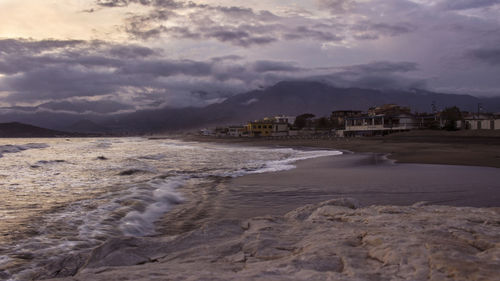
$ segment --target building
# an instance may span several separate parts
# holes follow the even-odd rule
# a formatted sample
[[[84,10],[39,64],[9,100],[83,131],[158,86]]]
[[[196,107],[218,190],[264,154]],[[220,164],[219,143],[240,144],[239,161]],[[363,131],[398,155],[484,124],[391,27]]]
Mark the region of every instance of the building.
[[[248,136],[254,137],[258,137],[263,136],[261,137],[278,136],[287,136],[289,132],[290,127],[289,123],[292,117],[279,116],[272,118],[265,118],[262,120],[257,120],[253,122],[249,122],[246,126],[246,131],[248,132]]]
[[[464,120],[458,122],[457,126],[467,130],[500,130],[500,114],[481,114],[479,115],[471,115],[464,117]]]
[[[357,116],[345,118],[345,128],[343,134],[344,136],[367,135],[383,135],[400,131],[407,131],[412,129],[416,129],[420,127],[420,121],[411,113],[409,108],[391,104],[370,108],[367,114],[362,115],[356,112]]]
[[[391,115],[395,116],[396,115],[407,114],[411,114],[411,111],[409,107],[405,107],[394,104],[385,104],[385,105],[369,108],[368,113],[368,115],[372,116],[384,114],[385,115]]]
[[[228,128],[227,135],[234,137],[240,137],[245,136],[248,134],[245,126],[229,126]]]
[[[256,120],[253,122],[249,122],[246,126],[246,132],[247,130],[249,136],[254,137],[264,137],[271,136],[271,135],[273,131],[273,127],[274,121],[270,119],[266,119],[262,120]]]
[[[220,137],[228,135],[228,128],[226,127],[216,127],[214,131],[214,135],[218,137]]]
[[[275,116],[274,118],[277,123],[286,123],[290,125],[293,125],[296,119],[296,117],[294,116],[286,116],[282,115],[280,116]]]
[[[215,130],[211,129],[204,128],[199,131],[199,134],[205,136],[214,136],[215,134]]]
[[[352,110],[336,110],[338,111],[333,111],[330,117],[330,119],[332,122],[334,128],[337,129],[344,129],[345,127],[345,122],[346,118],[351,118],[358,117],[362,116],[362,111]]]

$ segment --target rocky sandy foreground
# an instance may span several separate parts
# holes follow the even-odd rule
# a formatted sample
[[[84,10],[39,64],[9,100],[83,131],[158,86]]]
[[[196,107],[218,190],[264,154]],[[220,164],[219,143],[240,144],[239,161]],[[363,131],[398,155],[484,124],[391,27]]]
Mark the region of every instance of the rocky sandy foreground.
[[[199,229],[173,237],[133,238],[112,240],[94,250],[86,264],[75,276],[58,280],[291,280],[500,280],[500,208],[479,208],[436,206],[428,206],[422,203],[411,206],[377,206],[358,208],[356,201],[349,199],[337,199],[313,205],[308,205],[288,213],[284,216],[268,217],[258,217],[242,221],[225,220],[207,225]]]

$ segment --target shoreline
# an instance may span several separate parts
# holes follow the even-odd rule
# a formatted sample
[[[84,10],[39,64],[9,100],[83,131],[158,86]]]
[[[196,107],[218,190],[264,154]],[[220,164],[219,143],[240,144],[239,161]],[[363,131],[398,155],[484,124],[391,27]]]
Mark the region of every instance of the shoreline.
[[[500,132],[485,132],[475,135],[468,132],[416,131],[394,134],[382,137],[345,138],[289,139],[247,138],[218,137],[191,135],[182,135],[174,137],[186,141],[255,146],[298,148],[296,147],[331,149],[356,153],[377,153],[386,156],[397,163],[434,164],[491,167],[500,168]]]
[[[434,220],[449,219],[454,226],[470,229],[469,220],[483,220],[474,227],[474,239],[470,241],[451,237],[438,253],[427,253],[427,258],[450,254],[460,243],[459,254],[471,259],[475,257],[468,248],[479,243],[487,243],[483,248],[494,254],[500,251],[495,237],[487,236],[498,227],[495,218],[500,210],[500,191],[495,184],[500,181],[496,168],[462,166],[442,166],[443,170],[431,165],[408,164],[396,165],[379,153],[347,153],[339,156],[330,156],[296,161],[296,169],[247,175],[235,178],[218,180],[214,185],[184,187],[193,192],[190,200],[168,212],[158,224],[158,235],[147,237],[124,237],[111,239],[94,249],[76,275],[56,280],[119,280],[133,276],[133,280],[175,280],[182,277],[192,280],[216,278],[220,280],[300,280],[334,278],[346,280],[370,280],[376,276],[395,274],[387,271],[387,265],[394,267],[404,266],[396,259],[410,259],[412,254],[397,252],[398,247],[412,246],[411,239],[436,240],[441,236],[430,233],[435,230],[447,233],[446,225],[440,225]],[[374,235],[383,240],[390,240],[395,247],[377,258],[384,262],[372,267],[372,258],[366,258],[377,246],[361,239],[357,246],[360,251],[354,263],[349,263],[350,248],[342,248],[361,236]],[[409,241],[392,242],[394,231],[404,222],[403,229],[415,229],[417,235],[409,231]],[[480,181],[468,181],[464,175],[474,169],[480,177],[491,177],[491,187]],[[446,261],[449,271],[468,276],[469,272],[459,269],[464,265]],[[71,256],[61,262],[61,271],[84,257]],[[405,272],[398,272],[407,279],[426,280]],[[337,257],[343,262],[340,268],[331,263],[331,257]],[[371,221],[369,229],[363,229],[361,221]],[[430,224],[419,225],[421,220],[433,220]],[[393,256],[396,260],[384,260],[386,254]],[[438,275],[430,266],[423,269]],[[361,264],[363,269],[355,270],[354,264]],[[483,272],[476,270],[473,276],[482,276]],[[369,269],[374,275],[369,278],[365,271]],[[442,186],[432,185],[439,178]],[[333,243],[332,236],[341,237]],[[481,228],[486,220],[488,229]],[[386,172],[393,172],[397,177],[392,177]],[[483,183],[479,191],[476,187],[478,183]],[[407,223],[408,215],[415,219]],[[414,185],[401,185],[414,181]],[[303,146],[307,149],[319,147]],[[319,257],[315,253],[321,249]]]

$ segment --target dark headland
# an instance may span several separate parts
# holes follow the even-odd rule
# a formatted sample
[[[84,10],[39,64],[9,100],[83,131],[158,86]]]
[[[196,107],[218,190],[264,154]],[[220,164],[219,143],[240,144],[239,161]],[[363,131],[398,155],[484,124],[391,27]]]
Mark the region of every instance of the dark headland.
[[[0,138],[43,138],[66,137],[87,137],[92,135],[87,134],[79,133],[66,132],[48,129],[35,126],[27,124],[16,122],[12,122],[8,123],[0,123]]]

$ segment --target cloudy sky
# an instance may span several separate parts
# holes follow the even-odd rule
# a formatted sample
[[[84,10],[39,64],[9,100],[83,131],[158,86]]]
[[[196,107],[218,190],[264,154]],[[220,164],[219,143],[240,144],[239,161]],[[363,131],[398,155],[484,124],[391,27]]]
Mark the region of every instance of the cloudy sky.
[[[164,106],[203,106],[245,91],[268,86],[285,79],[311,79],[325,81],[341,87],[391,88],[396,89],[421,88],[441,92],[469,94],[479,96],[500,96],[500,0],[248,0],[244,1],[230,0],[0,0],[0,106],[30,106],[50,102],[62,105],[69,103],[114,104],[114,110],[126,110]]]

